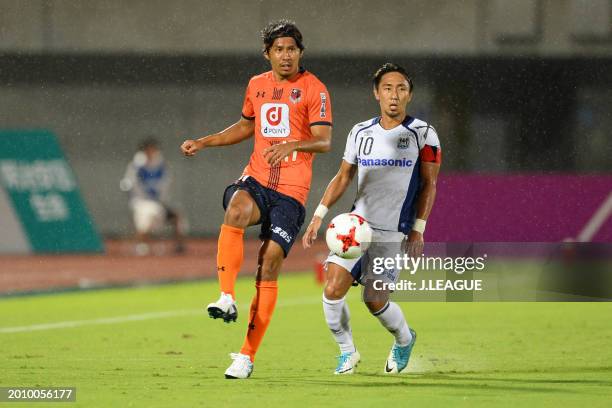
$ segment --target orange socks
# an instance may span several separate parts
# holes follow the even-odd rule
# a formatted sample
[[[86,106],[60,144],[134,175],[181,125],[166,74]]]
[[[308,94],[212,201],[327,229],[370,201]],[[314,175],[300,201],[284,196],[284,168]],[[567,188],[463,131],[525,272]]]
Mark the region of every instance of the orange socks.
[[[251,303],[250,312],[249,324],[246,337],[240,353],[249,355],[252,361],[254,361],[254,357],[257,351],[272,317],[276,302],[278,293],[277,281],[257,281],[255,285],[256,287],[256,293]]]
[[[243,241],[244,229],[234,227],[222,224],[218,242],[217,265],[217,270],[221,291],[227,294],[231,294],[235,301],[235,297],[234,288],[236,279],[242,265],[243,259],[244,242]]]
[[[256,281],[256,293],[251,303],[248,329],[246,338],[241,350],[242,354],[249,355],[252,362],[269,324],[276,304],[278,290],[277,281]],[[236,279],[242,265],[243,259],[244,244],[243,240],[244,230],[222,224],[218,242],[217,268],[221,291],[232,296],[235,300],[234,288]]]

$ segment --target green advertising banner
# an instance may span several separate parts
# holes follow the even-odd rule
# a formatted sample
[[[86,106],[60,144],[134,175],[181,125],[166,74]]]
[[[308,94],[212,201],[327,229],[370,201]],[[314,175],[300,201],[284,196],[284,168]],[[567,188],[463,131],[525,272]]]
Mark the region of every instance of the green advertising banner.
[[[0,131],[0,219],[0,252],[19,252],[50,253],[75,252],[103,252],[103,245],[94,223],[87,210],[81,197],[76,179],[53,133],[47,130],[15,131]]]

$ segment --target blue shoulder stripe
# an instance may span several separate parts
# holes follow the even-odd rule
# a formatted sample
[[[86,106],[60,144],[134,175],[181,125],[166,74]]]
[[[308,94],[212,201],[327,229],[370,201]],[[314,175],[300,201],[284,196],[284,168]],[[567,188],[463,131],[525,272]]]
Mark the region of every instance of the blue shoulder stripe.
[[[358,130],[355,134],[354,140],[356,143],[357,136],[360,132],[369,128],[379,123],[380,119],[380,117],[375,117],[368,126],[363,127]]]
[[[402,121],[402,126],[408,128],[408,127],[415,119],[415,118],[408,115],[407,115],[403,122]]]
[[[419,150],[421,149],[417,132],[408,126],[416,119],[410,116],[408,114],[402,123],[403,128],[404,127],[414,135],[417,146]]]

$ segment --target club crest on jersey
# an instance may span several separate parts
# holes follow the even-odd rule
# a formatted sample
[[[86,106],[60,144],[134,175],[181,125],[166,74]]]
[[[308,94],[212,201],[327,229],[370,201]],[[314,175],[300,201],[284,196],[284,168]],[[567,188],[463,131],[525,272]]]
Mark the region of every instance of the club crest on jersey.
[[[398,149],[408,149],[410,145],[410,138],[408,137],[400,137],[397,146]]]
[[[301,90],[297,88],[293,88],[291,91],[290,96],[290,101],[295,104],[299,102],[301,99]]]

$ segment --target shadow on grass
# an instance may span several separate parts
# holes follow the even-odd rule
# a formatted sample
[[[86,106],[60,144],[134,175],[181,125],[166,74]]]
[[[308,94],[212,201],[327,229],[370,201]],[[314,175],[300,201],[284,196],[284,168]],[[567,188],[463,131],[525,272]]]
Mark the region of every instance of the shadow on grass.
[[[461,375],[462,376],[441,374],[424,374],[418,378],[425,379],[461,381],[478,381],[487,382],[487,381],[502,382],[535,384],[574,384],[612,386],[612,380],[600,380],[578,379],[568,379],[570,380],[553,378],[548,379],[530,378],[516,379],[518,378],[497,378],[492,376],[490,377],[467,376]]]
[[[562,388],[517,386],[509,385],[497,385],[466,383],[453,383],[423,382],[416,378],[400,378],[388,376],[376,375],[376,377],[384,379],[383,381],[361,381],[358,379],[367,375],[357,374],[352,379],[342,380],[329,379],[329,380],[304,379],[294,378],[289,381],[293,385],[310,385],[350,387],[379,388],[400,388],[413,389],[417,388],[424,389],[428,388],[433,389],[469,390],[492,391],[519,392],[546,393],[556,394],[559,393],[577,393],[575,391]],[[276,384],[287,384],[289,380],[264,379],[265,383],[269,385]]]
[[[586,384],[612,386],[612,366],[599,366],[597,367],[552,367],[545,369],[505,370],[490,370],[442,371],[415,373],[410,374],[421,378],[455,380],[478,381],[502,381],[518,383],[567,384]],[[583,374],[586,373],[610,373],[610,379],[571,379],[559,378],[558,374],[565,376],[572,374]],[[541,375],[548,376],[551,378],[495,378],[503,375]],[[480,377],[475,377],[471,375],[482,376]],[[367,373],[363,375],[372,375]],[[481,377],[484,375],[488,377]]]
[[[506,375],[522,375],[529,374],[533,375],[595,373],[612,373],[612,367],[603,366],[601,367],[559,367],[542,370],[533,369],[504,371],[500,370],[468,371],[463,372],[454,370],[446,372],[442,371],[435,372],[413,373],[397,376],[388,376],[381,373],[361,372],[349,377],[334,376],[329,378],[314,379],[301,376],[286,377],[282,379],[274,378],[260,378],[268,384],[275,384],[316,385],[376,388],[397,387],[450,389],[462,390],[499,391],[521,392],[578,394],[587,392],[582,390],[554,387],[550,385],[594,385],[612,387],[612,380],[586,379],[566,379],[561,376],[551,376],[551,378],[512,378],[502,377]],[[362,381],[367,377],[368,381]]]
[[[545,369],[531,368],[527,369],[505,370],[496,369],[484,370],[467,370],[463,371],[457,370],[435,370],[409,373],[409,375],[436,375],[440,374],[453,375],[487,374],[548,374],[559,373],[563,374],[576,373],[592,373],[607,372],[612,374],[612,366],[577,367],[564,366],[562,367],[548,367]]]

